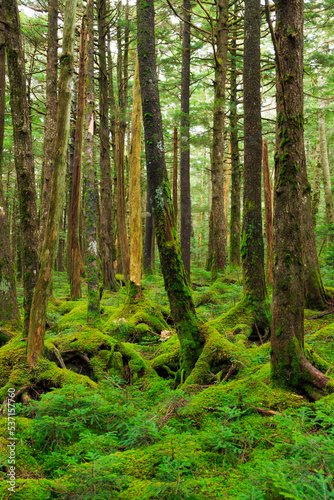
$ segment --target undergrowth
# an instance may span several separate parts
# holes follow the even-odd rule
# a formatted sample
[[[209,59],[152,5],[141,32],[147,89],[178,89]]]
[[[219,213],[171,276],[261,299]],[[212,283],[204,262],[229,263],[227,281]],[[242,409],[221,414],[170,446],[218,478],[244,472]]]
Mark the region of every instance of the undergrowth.
[[[161,276],[156,274],[145,279],[143,285],[146,301],[132,315],[124,307],[126,292],[124,287],[117,293],[104,292],[100,323],[91,328],[86,325],[86,300],[70,302],[64,275],[55,280],[49,306],[46,346],[49,359],[41,368],[40,377],[27,395],[16,404],[16,493],[9,493],[7,484],[8,461],[7,420],[5,415],[0,417],[0,499],[37,500],[57,499],[62,500],[118,499],[215,500],[325,500],[334,499],[334,396],[327,396],[313,402],[305,395],[274,389],[269,384],[269,344],[252,337],[243,317],[235,328],[226,328],[226,335],[210,330],[213,349],[217,349],[216,364],[207,382],[174,387],[173,370],[177,370],[179,345],[170,316]],[[242,285],[237,275],[210,283],[210,275],[203,272],[195,276],[194,298],[199,316],[205,321],[213,320],[237,304],[242,294]],[[305,311],[305,341],[332,367],[334,363],[334,315],[317,318],[317,312]],[[23,385],[23,379],[14,376],[24,360],[24,344],[17,338],[0,349],[1,383],[5,388],[9,379]],[[57,386],[41,386],[44,370],[58,378],[63,371],[63,382]],[[54,353],[54,346],[62,353],[68,370],[60,370]],[[160,338],[159,329],[166,329],[166,338]]]

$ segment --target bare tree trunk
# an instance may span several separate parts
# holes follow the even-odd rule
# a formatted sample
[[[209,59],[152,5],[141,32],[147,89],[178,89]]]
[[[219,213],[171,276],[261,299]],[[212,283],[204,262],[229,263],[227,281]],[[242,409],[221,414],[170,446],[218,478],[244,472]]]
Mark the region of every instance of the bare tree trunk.
[[[55,142],[54,157],[52,168],[53,174],[51,195],[44,240],[41,252],[41,263],[39,275],[33,298],[27,344],[27,359],[30,366],[34,367],[37,360],[43,355],[44,343],[46,314],[58,238],[59,226],[63,205],[65,187],[66,169],[67,147],[69,137],[71,94],[71,84],[73,73],[73,56],[74,34],[76,11],[76,0],[67,0],[65,6],[65,17],[63,33],[63,43],[62,54],[60,58],[60,84]]]
[[[46,111],[44,135],[44,157],[42,177],[40,219],[39,252],[43,243],[51,190],[53,147],[56,123],[57,107],[57,69],[58,57],[57,53],[58,45],[58,0],[49,0],[48,13],[48,48],[47,57],[46,80]]]
[[[272,271],[273,262],[272,243],[272,224],[273,226],[272,211],[271,186],[269,170],[268,149],[267,143],[264,139],[262,142],[263,176],[264,187],[265,207],[265,215],[266,221],[265,226],[267,247],[266,264],[266,271],[267,281],[269,285],[272,285],[273,278]]]
[[[312,202],[311,201],[312,212],[312,216],[313,226],[316,227],[317,221],[317,216],[319,207],[321,188],[321,181],[322,165],[320,159],[319,143],[317,143],[315,159],[313,179]]]
[[[231,169],[231,142],[229,139],[228,144],[228,148],[225,166],[224,192],[223,198],[224,200],[224,209],[225,223],[226,229],[225,227],[226,236],[228,232],[227,229],[229,225],[229,203],[230,191]]]
[[[153,270],[153,263],[154,259],[153,256],[154,238],[153,221],[152,206],[149,192],[147,189],[146,206],[146,216],[145,231],[144,248],[143,269],[146,274],[152,274]]]
[[[5,20],[5,33],[10,89],[10,99],[14,138],[14,151],[20,209],[20,213],[23,259],[24,316],[24,332],[28,331],[31,304],[38,273],[38,244],[36,194],[34,164],[32,149],[31,131],[26,89],[26,80],[24,56],[22,48],[19,14],[16,0],[3,0],[0,13],[1,19]]]
[[[320,107],[318,111],[318,126],[319,132],[320,154],[320,161],[322,166],[324,187],[325,201],[327,223],[330,228],[331,226],[332,232],[334,229],[334,215],[332,195],[331,180],[329,165],[327,148],[326,129],[325,119],[326,107],[326,103],[324,100],[320,100]]]
[[[129,219],[130,239],[130,298],[138,299],[141,295],[141,281],[142,275],[141,271],[142,257],[142,234],[141,211],[140,169],[141,136],[142,124],[142,112],[141,97],[139,77],[139,65],[137,58],[136,62],[133,91],[132,125],[131,136],[130,171],[130,215]]]
[[[97,236],[97,206],[95,192],[94,157],[94,106],[95,102],[94,91],[94,33],[93,29],[94,9],[94,4],[93,0],[87,0],[87,42],[86,46],[87,60],[86,95],[85,126],[84,151],[85,201],[86,216],[87,250],[87,275],[88,297],[87,322],[92,323],[99,319],[100,315],[100,301],[99,290],[98,267]]]
[[[82,153],[83,131],[84,122],[85,102],[86,66],[86,40],[87,36],[86,27],[86,20],[84,16],[82,20],[80,42],[79,65],[77,112],[74,161],[72,184],[71,208],[69,229],[70,231],[70,263],[71,277],[70,281],[71,289],[71,297],[73,301],[81,297],[81,276],[84,272],[84,268],[80,248],[80,237],[79,233],[81,206],[81,185]]]

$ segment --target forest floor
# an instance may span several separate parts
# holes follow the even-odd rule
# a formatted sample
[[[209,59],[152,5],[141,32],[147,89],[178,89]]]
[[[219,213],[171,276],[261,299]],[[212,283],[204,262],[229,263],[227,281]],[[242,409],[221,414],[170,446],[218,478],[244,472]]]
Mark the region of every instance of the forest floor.
[[[242,277],[236,273],[232,279],[219,280],[210,286],[209,273],[197,271],[192,277],[195,283],[194,298],[198,315],[219,332],[218,351],[229,351],[229,363],[222,354],[211,372],[205,374],[201,383],[173,387],[174,375],[177,368],[179,344],[169,313],[168,303],[160,274],[144,278],[143,285],[145,299],[136,306],[126,305],[126,291],[124,287],[117,293],[104,292],[100,320],[93,325],[86,324],[87,298],[75,302],[68,300],[69,292],[65,273],[56,273],[49,305],[45,357],[32,375],[25,362],[25,341],[17,334],[0,348],[0,401],[2,405],[0,419],[0,499],[35,500],[57,499],[222,500],[280,500],[290,498],[297,500],[334,500],[334,395],[298,394],[273,388],[269,382],[270,343],[257,331],[251,330],[247,321],[247,311],[236,316],[229,313],[242,297]],[[305,337],[308,351],[324,370],[329,374],[334,366],[334,313],[319,317],[319,312],[305,310]],[[6,402],[9,387],[20,391],[15,414],[16,491],[13,495],[8,489],[8,425]]]

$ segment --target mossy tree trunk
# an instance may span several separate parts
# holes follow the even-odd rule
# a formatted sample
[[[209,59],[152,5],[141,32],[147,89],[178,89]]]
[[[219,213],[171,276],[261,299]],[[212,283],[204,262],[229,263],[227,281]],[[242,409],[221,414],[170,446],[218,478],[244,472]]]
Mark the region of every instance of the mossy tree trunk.
[[[147,190],[146,209],[145,236],[144,240],[143,265],[144,272],[147,274],[152,274],[153,270],[154,261],[152,248],[154,245],[154,233],[153,222],[152,205],[149,192]]]
[[[27,98],[25,64],[24,55],[22,47],[19,14],[16,0],[3,0],[0,12],[1,19],[5,21],[5,37],[10,88],[10,101],[14,138],[14,152],[20,210],[20,223],[22,240],[23,262],[24,313],[24,331],[27,332],[33,295],[38,273],[38,243],[36,196],[35,177],[29,112]]]
[[[274,216],[274,248],[275,260],[273,270],[273,300],[271,346],[271,376],[274,383],[285,387],[300,389],[304,383],[310,383],[324,389],[329,379],[311,365],[304,355],[304,264],[303,217],[304,164],[305,160],[303,132],[303,0],[275,0],[277,23],[275,37],[276,41],[277,109],[277,139],[275,161]]]
[[[95,121],[94,112],[94,105],[95,101],[94,92],[94,34],[93,27],[94,5],[93,0],[88,0],[86,9],[87,29],[87,39],[86,43],[87,65],[85,108],[85,126],[84,149],[84,172],[85,194],[86,227],[87,241],[87,275],[88,299],[87,322],[90,323],[99,319],[100,315],[100,301],[99,290],[98,267],[97,236],[97,206],[95,192],[94,151],[94,125]]]
[[[130,212],[129,221],[130,243],[130,297],[137,299],[141,297],[141,281],[142,275],[141,271],[142,263],[142,234],[141,211],[140,165],[141,140],[142,122],[142,112],[138,58],[136,61],[133,91],[131,142],[130,163],[130,178],[129,189],[131,194],[130,199]]]
[[[82,20],[80,42],[78,87],[77,110],[75,141],[74,161],[72,183],[71,209],[69,229],[70,233],[70,277],[71,297],[73,301],[81,297],[81,276],[84,270],[83,262],[80,249],[80,237],[79,233],[80,221],[81,197],[82,150],[85,102],[86,68],[86,40],[87,36],[85,15]]]
[[[265,301],[267,295],[265,282],[264,261],[264,248],[262,230],[261,189],[262,139],[261,126],[260,66],[260,43],[261,9],[260,0],[245,0],[244,41],[244,68],[243,72],[244,86],[244,178],[243,201],[243,220],[241,253],[242,257],[245,295],[257,303]]]
[[[138,54],[145,137],[146,160],[148,181],[148,190],[152,203],[154,221],[162,271],[171,309],[181,346],[181,367],[185,376],[189,375],[197,360],[202,350],[203,341],[199,327],[199,322],[197,317],[182,260],[174,222],[172,203],[166,168],[163,141],[162,120],[160,107],[157,74],[156,69],[154,25],[154,7],[153,0],[148,0],[144,3],[138,0],[137,5]]]
[[[217,278],[217,273],[225,273],[226,263],[226,247],[227,243],[224,204],[224,126],[225,104],[225,88],[227,68],[228,17],[228,0],[219,0],[217,3],[217,20],[215,28],[215,40],[216,44],[215,53],[214,109],[213,112],[213,130],[212,163],[211,177],[212,183],[212,201],[210,218],[212,226],[210,234],[212,239],[210,244],[211,254],[211,274],[213,280]]]
[[[20,314],[17,299],[14,271],[10,245],[10,228],[6,202],[4,196],[2,180],[0,175],[0,325],[6,323],[10,323],[17,327],[21,327]],[[1,171],[4,133],[5,111],[5,49],[4,32],[0,24],[0,173]]]
[[[48,43],[47,56],[46,79],[46,110],[44,136],[44,158],[42,176],[40,219],[39,247],[40,252],[43,242],[51,189],[53,149],[53,144],[56,124],[57,106],[57,74],[58,56],[57,52],[58,46],[58,0],[49,0],[48,11]]]
[[[67,150],[69,136],[71,97],[71,85],[73,74],[73,52],[76,11],[76,0],[67,0],[65,6],[65,18],[64,22],[62,54],[60,58],[60,83],[56,131],[54,147],[54,156],[52,168],[53,173],[51,194],[44,240],[41,252],[41,264],[32,304],[27,345],[27,359],[30,366],[34,367],[36,362],[43,352],[45,331],[46,314],[54,263],[56,255],[59,226],[63,205],[65,186]]]
[[[100,170],[101,174],[100,181],[101,198],[100,249],[102,260],[103,286],[107,289],[115,291],[118,289],[113,266],[114,254],[114,241],[112,217],[112,200],[111,179],[110,156],[109,131],[108,122],[108,87],[106,57],[106,37],[107,33],[106,12],[106,5],[105,0],[97,0],[98,38],[99,70],[99,100],[100,122],[99,128],[100,146]]]
[[[189,282],[190,282],[190,250],[191,228],[191,197],[190,174],[190,118],[189,114],[190,98],[190,50],[191,30],[189,22],[190,18],[191,3],[190,0],[183,0],[183,14],[182,51],[181,84],[181,116],[180,133],[181,137],[180,166],[180,220],[181,224],[180,231],[181,249],[183,262]]]

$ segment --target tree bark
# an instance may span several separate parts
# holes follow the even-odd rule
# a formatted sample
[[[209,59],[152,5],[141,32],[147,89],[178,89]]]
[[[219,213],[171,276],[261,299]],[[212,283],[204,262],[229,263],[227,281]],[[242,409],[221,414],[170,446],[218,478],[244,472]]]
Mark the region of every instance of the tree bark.
[[[231,69],[230,84],[231,88],[230,113],[230,130],[231,152],[231,185],[231,208],[230,231],[230,264],[233,266],[240,266],[240,201],[241,181],[240,162],[239,151],[238,128],[237,103],[237,82],[236,59],[236,39],[232,38],[231,63]]]
[[[77,107],[77,113],[75,139],[74,164],[73,169],[72,185],[71,208],[69,229],[70,231],[70,275],[71,297],[73,301],[81,297],[81,276],[84,271],[83,261],[81,256],[79,231],[80,221],[81,197],[81,181],[82,159],[83,125],[84,127],[85,99],[86,69],[86,40],[87,36],[85,15],[82,20],[80,41],[79,62],[78,90]]]
[[[144,244],[143,267],[145,274],[153,274],[153,266],[154,262],[152,249],[154,245],[154,237],[153,222],[152,205],[149,192],[147,189],[146,206],[146,211],[145,234]]]
[[[99,75],[99,97],[100,119],[99,131],[100,143],[101,200],[101,217],[100,240],[100,247],[102,259],[103,284],[104,288],[114,291],[118,289],[113,266],[114,255],[113,246],[114,238],[113,234],[112,213],[111,171],[110,164],[110,151],[109,138],[108,115],[108,88],[106,58],[106,7],[105,0],[97,0],[98,27]]]
[[[57,72],[58,56],[57,52],[58,46],[58,0],[49,0],[48,13],[48,43],[47,56],[46,79],[46,110],[44,136],[44,161],[42,175],[41,205],[40,214],[39,252],[43,243],[49,203],[50,198],[52,173],[51,169],[53,156],[54,137],[55,133],[57,109]]]
[[[38,244],[36,194],[34,164],[32,149],[31,131],[26,88],[26,80],[24,56],[22,47],[19,15],[16,0],[3,0],[1,10],[1,19],[5,19],[5,36],[10,89],[10,100],[14,137],[14,152],[20,209],[21,234],[22,238],[23,264],[24,312],[24,332],[28,331],[31,304],[38,273]]]
[[[60,221],[63,204],[65,187],[67,146],[69,137],[71,94],[71,85],[73,74],[73,56],[74,34],[76,11],[76,0],[67,0],[65,6],[65,16],[63,32],[63,41],[62,54],[60,58],[60,83],[54,153],[52,169],[53,173],[50,202],[44,240],[41,252],[41,264],[37,283],[33,299],[29,327],[29,331],[27,343],[27,359],[30,366],[34,367],[37,360],[42,356],[44,345],[46,314],[56,252]]]
[[[323,174],[324,191],[325,197],[326,216],[328,227],[332,232],[334,229],[334,215],[332,193],[330,172],[327,148],[326,129],[325,115],[326,111],[326,100],[320,100],[320,104],[318,112],[318,127],[319,133],[320,155],[320,161],[322,166]]]
[[[148,181],[148,190],[151,197],[156,234],[165,286],[168,295],[171,311],[181,346],[180,358],[181,362],[181,372],[185,377],[189,375],[201,352],[204,340],[201,336],[196,313],[180,253],[179,241],[177,237],[172,210],[172,206],[164,153],[162,124],[156,68],[154,27],[154,7],[153,0],[148,0],[144,3],[138,0],[137,8],[138,53],[140,81],[144,122],[146,158]]]
[[[244,49],[244,171],[243,210],[243,221],[241,253],[242,257],[244,282],[244,293],[257,301],[264,301],[267,295],[265,282],[264,263],[264,248],[262,232],[261,193],[261,174],[262,152],[260,83],[260,41],[261,11],[260,0],[245,0],[245,21],[244,30],[245,36]]]
[[[275,0],[277,21],[275,37],[277,46],[276,54],[277,106],[277,139],[275,161],[274,218],[274,246],[275,260],[273,270],[273,300],[271,346],[271,377],[275,384],[289,388],[300,389],[304,383],[312,383],[323,389],[329,380],[317,370],[304,357],[304,266],[303,215],[304,177],[305,162],[303,132],[303,0]]]
[[[229,202],[230,192],[231,170],[231,143],[229,139],[228,143],[228,147],[225,165],[224,191],[223,200],[224,198],[224,205],[225,227],[225,232],[227,236],[227,231],[229,220]]]
[[[126,112],[128,97],[128,38],[129,34],[128,21],[128,2],[126,8],[124,36],[124,55],[122,51],[121,4],[119,1],[118,8],[117,43],[118,47],[117,66],[118,99],[119,103],[118,110],[118,120],[116,120],[116,164],[117,186],[117,231],[119,250],[125,282],[129,280],[130,266],[130,256],[127,235],[126,221],[125,180],[124,171],[125,167],[124,160],[125,134],[127,125],[126,118]]]
[[[321,179],[322,165],[320,160],[319,143],[317,143],[315,159],[313,178],[312,200],[311,204],[312,212],[312,219],[314,228],[316,227],[317,221],[317,216],[319,207],[321,187]]]
[[[5,201],[1,176],[0,177],[0,325],[10,323],[19,328],[21,325],[20,314],[17,300],[15,278],[10,245],[10,234],[9,219],[7,209],[7,205]],[[0,23],[0,173],[2,158],[4,133],[5,111],[5,44],[3,27]]]
[[[215,53],[214,109],[213,114],[213,135],[212,158],[212,168],[211,175],[212,183],[211,232],[212,241],[210,245],[212,254],[211,267],[211,271],[212,279],[216,279],[218,273],[224,273],[226,268],[226,225],[224,209],[224,128],[225,102],[225,88],[227,68],[228,17],[228,0],[217,0],[218,13],[215,31],[216,48]]]
[[[84,148],[85,209],[86,213],[87,255],[87,275],[88,297],[87,322],[92,323],[100,318],[100,301],[99,290],[98,267],[97,234],[97,206],[95,192],[94,151],[94,122],[95,124],[94,109],[95,100],[94,93],[94,33],[93,29],[94,9],[94,4],[93,0],[88,0],[86,10],[87,8],[87,40],[86,44],[87,64],[86,89],[85,129]]]
[[[271,188],[269,168],[268,149],[267,143],[264,139],[262,144],[263,150],[262,158],[263,160],[263,180],[264,186],[265,208],[265,217],[266,221],[265,226],[267,247],[266,260],[266,271],[267,281],[269,285],[272,285],[273,278],[272,271],[273,260],[272,243],[272,227],[273,223],[272,216],[272,201]]]
[[[142,257],[142,234],[141,211],[140,167],[141,138],[142,124],[142,114],[141,95],[139,77],[139,65],[137,58],[136,62],[133,89],[133,96],[131,141],[130,164],[130,184],[129,189],[131,194],[130,201],[129,231],[130,233],[130,285],[131,289],[130,293],[131,297],[138,299],[141,295],[141,281],[142,275],[141,271]]]
[[[191,203],[190,170],[190,131],[189,127],[190,121],[189,115],[190,97],[190,24],[189,26],[191,4],[190,0],[183,0],[183,17],[185,21],[183,24],[182,45],[181,93],[181,141],[180,164],[180,218],[181,226],[180,233],[182,260],[186,271],[187,277],[190,283],[190,249],[191,227]]]
[[[173,197],[172,195],[173,201],[173,209],[174,213],[175,225],[177,224],[178,201],[178,132],[177,127],[174,127],[173,146],[173,154],[174,152],[173,159]]]

